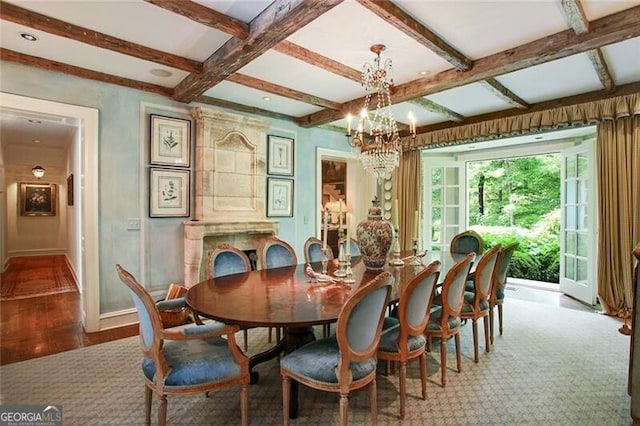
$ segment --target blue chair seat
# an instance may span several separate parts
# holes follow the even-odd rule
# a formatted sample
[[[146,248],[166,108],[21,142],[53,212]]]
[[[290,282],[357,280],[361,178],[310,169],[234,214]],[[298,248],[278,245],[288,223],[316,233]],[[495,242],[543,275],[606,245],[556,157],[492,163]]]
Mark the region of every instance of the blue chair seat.
[[[428,330],[432,330],[437,331],[441,330],[440,322],[440,318],[442,313],[442,309],[435,309],[432,313],[426,328]],[[447,319],[449,330],[453,330],[461,326],[461,321],[459,317],[453,317],[453,316]]]
[[[471,304],[473,304],[475,293],[466,291],[464,295],[464,303],[461,312],[464,313],[468,313],[472,312]],[[480,311],[489,311],[489,304],[488,300],[480,300],[479,305]]]
[[[203,340],[175,341],[165,341],[162,349],[168,366],[171,370],[165,381],[165,386],[170,387],[191,386],[241,377],[241,371],[230,352],[227,341],[223,337]],[[144,374],[148,380],[153,381],[156,371],[155,363],[152,358],[144,358],[142,365]]]
[[[399,353],[400,351],[397,343],[400,332],[400,323],[397,318],[389,317],[385,317],[383,325],[383,330],[379,344],[378,351],[393,353]],[[426,337],[421,334],[417,336],[409,336],[408,341],[408,348],[410,352],[420,349],[426,345]]]
[[[307,344],[287,355],[281,359],[281,367],[296,375],[312,380],[327,383],[338,384],[338,378],[336,374],[340,355],[336,337],[332,336],[327,338],[315,341]],[[356,381],[365,377],[375,371],[377,362],[376,357],[359,362],[352,362],[350,365],[353,380]]]

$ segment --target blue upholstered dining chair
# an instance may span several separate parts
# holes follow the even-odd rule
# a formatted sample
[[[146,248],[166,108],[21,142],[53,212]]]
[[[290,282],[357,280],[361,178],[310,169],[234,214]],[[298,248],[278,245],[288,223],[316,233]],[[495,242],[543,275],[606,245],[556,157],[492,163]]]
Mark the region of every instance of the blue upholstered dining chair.
[[[286,242],[277,238],[273,237],[264,242],[258,250],[258,269],[269,269],[297,265],[297,257],[292,247]]]
[[[339,313],[335,335],[309,343],[283,357],[280,363],[280,371],[283,378],[283,408],[284,424],[289,425],[290,389],[292,380],[311,388],[340,394],[340,425],[348,425],[348,396],[351,391],[369,385],[372,423],[377,424],[376,353],[381,333],[385,308],[389,300],[393,279],[391,273],[383,272],[356,290],[347,300]],[[325,419],[324,423],[330,422]]]
[[[500,245],[496,245],[487,251],[480,259],[475,270],[472,281],[472,287],[471,291],[465,291],[464,296],[464,302],[460,314],[461,320],[472,320],[474,351],[474,361],[477,363],[479,359],[478,324],[478,319],[483,318],[485,341],[485,351],[490,352],[490,334],[489,327],[490,299],[494,283],[495,266],[501,249]]]
[[[476,232],[472,230],[468,230],[455,235],[452,239],[450,245],[450,253],[457,253],[465,254],[474,252],[478,255],[482,254],[484,250],[484,243],[480,235]]]
[[[446,375],[447,365],[446,361],[447,351],[447,340],[453,336],[455,340],[457,371],[461,373],[461,360],[460,337],[459,333],[461,324],[460,313],[462,308],[465,285],[469,271],[475,258],[475,253],[469,253],[461,260],[456,263],[447,273],[441,286],[441,291],[434,301],[432,311],[425,332],[428,342],[428,349],[431,350],[433,338],[440,339],[441,365],[441,385],[446,387]]]
[[[243,273],[251,271],[251,265],[249,259],[245,253],[239,249],[227,243],[222,243],[209,253],[206,268],[206,274],[207,278],[214,278],[234,274]],[[244,350],[248,351],[248,332],[245,327],[243,330],[244,346]]]
[[[501,336],[503,333],[503,306],[505,295],[505,290],[508,272],[512,257],[519,244],[516,242],[501,248],[495,268],[494,280],[489,304],[490,341],[492,345],[494,341],[494,308],[497,307],[499,324],[499,332]]]
[[[309,237],[304,244],[304,251],[305,263],[322,262],[322,250],[323,242],[319,239],[315,237]],[[329,260],[333,259],[333,252],[329,248],[328,253],[328,258]]]
[[[352,258],[361,256],[361,251],[359,246],[356,240],[352,239],[350,239],[350,254]]]
[[[399,362],[400,366],[399,388],[400,400],[400,418],[405,419],[406,395],[406,384],[407,362],[413,359],[419,359],[422,390],[422,400],[426,399],[426,385],[427,377],[426,338],[423,334],[429,319],[435,288],[440,272],[441,262],[436,260],[419,272],[405,287],[400,297],[398,308],[398,317],[389,317],[385,318],[377,355],[379,360],[385,360],[393,362]]]
[[[238,385],[241,390],[240,394],[241,420],[242,425],[248,425],[248,386],[250,377],[248,359],[236,345],[235,334],[240,328],[219,322],[212,322],[205,325],[194,325],[177,329],[163,329],[159,313],[153,300],[149,294],[130,273],[117,264],[116,269],[120,279],[129,289],[137,310],[140,326],[140,335],[143,354],[142,371],[145,384],[145,422],[150,425],[152,392],[157,393],[160,403],[158,414],[158,425],[166,425],[168,395],[186,395],[198,393],[204,393],[226,387]]]

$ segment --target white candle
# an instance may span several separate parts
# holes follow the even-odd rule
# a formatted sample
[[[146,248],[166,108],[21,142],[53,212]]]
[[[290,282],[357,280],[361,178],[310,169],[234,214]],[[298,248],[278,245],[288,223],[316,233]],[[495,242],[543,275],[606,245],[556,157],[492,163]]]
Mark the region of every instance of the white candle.
[[[414,235],[413,239],[416,240],[418,239],[418,226],[419,220],[418,211],[417,209],[414,213]]]
[[[339,225],[339,231],[342,231],[343,227],[342,214],[342,199],[339,199],[339,215],[338,219]]]
[[[350,248],[350,220],[349,213],[346,213],[346,255],[349,256],[351,255]]]
[[[327,244],[328,224],[328,219],[329,215],[328,213],[328,209],[324,211],[323,212],[323,229],[324,233],[323,238],[323,249],[327,249]]]
[[[347,116],[347,134],[350,135],[351,135],[351,121],[352,117],[350,113]]]
[[[394,227],[394,229],[399,229],[399,225],[398,220],[399,216],[398,199],[395,199],[392,214],[392,223]]]

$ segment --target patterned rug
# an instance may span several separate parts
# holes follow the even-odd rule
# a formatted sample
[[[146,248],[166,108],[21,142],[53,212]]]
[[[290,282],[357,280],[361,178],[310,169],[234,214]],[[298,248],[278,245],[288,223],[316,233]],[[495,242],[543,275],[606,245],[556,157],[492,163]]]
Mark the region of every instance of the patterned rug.
[[[77,291],[77,289],[73,275],[66,262],[64,255],[51,255],[49,256],[28,256],[11,258],[5,271],[0,275],[0,300],[6,300],[19,299]]]
[[[439,348],[436,344],[428,358],[427,401],[420,399],[420,384],[417,363],[411,363],[408,368],[407,415],[404,422],[399,421],[398,377],[378,374],[378,425],[514,425],[630,425],[630,399],[626,392],[630,338],[618,333],[619,322],[601,314],[583,312],[514,299],[505,301],[505,335],[497,337],[490,353],[481,353],[479,363],[473,363],[472,331],[469,323],[462,328],[463,371],[459,374],[451,369],[455,364],[453,341],[449,341],[448,382],[445,388],[440,387]],[[62,404],[64,425],[139,425],[144,423],[144,387],[140,373],[141,354],[137,336],[0,367],[0,404]],[[168,425],[236,425],[240,423],[238,387],[203,395],[168,397]],[[278,368],[278,359],[256,366],[261,378],[258,383],[249,387],[249,416],[251,425],[282,425],[282,382]],[[293,425],[327,425],[339,423],[339,401],[336,395],[300,387],[300,415]],[[349,420],[352,425],[371,425],[368,388],[351,393],[349,400]],[[268,346],[266,329],[250,329],[249,352],[259,352]],[[152,417],[155,425],[158,404],[154,398]]]

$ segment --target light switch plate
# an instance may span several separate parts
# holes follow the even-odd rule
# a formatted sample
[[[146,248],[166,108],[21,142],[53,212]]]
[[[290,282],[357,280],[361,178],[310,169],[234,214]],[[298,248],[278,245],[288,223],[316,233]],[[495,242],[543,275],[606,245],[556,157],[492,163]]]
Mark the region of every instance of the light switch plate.
[[[128,218],[127,221],[127,230],[139,230],[140,228],[140,219],[136,218]]]

